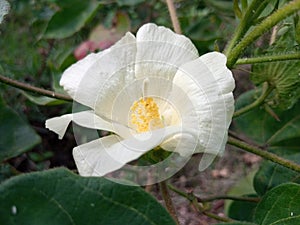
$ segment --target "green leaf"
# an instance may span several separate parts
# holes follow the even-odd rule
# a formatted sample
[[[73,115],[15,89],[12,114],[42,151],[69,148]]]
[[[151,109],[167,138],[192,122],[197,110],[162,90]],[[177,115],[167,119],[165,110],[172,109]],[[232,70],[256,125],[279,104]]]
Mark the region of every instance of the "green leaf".
[[[291,110],[283,111],[278,109],[273,111],[281,121],[277,120],[265,110],[265,107],[259,107],[235,119],[236,131],[239,132],[243,132],[250,138],[262,146],[268,146],[268,150],[282,157],[300,164],[300,102],[298,102]],[[259,195],[263,195],[267,191],[274,187],[286,182],[293,182],[300,183],[299,173],[293,171],[269,161],[263,161],[254,179],[254,188]],[[254,90],[240,96],[236,103],[237,108],[243,107],[253,101],[256,94]]]
[[[14,157],[29,150],[41,141],[39,136],[35,132],[17,113],[5,104],[1,97],[0,98],[0,156],[0,162],[7,159]]]
[[[254,194],[256,193],[254,188],[253,187],[253,180],[255,175],[257,171],[257,169],[254,169],[245,177],[242,178],[235,183],[235,185],[228,190],[227,195],[234,196],[241,196],[245,195]],[[230,206],[233,201],[231,200],[225,200],[224,210],[227,215],[228,215]]]
[[[17,175],[18,171],[17,173],[16,169],[8,164],[0,164],[0,183],[9,178],[13,176]]]
[[[243,221],[247,221],[252,222],[253,220],[254,211],[258,203],[254,202],[240,201],[233,201],[230,206],[229,209],[228,216],[233,219]],[[246,197],[257,197],[257,195],[246,195]]]
[[[254,178],[254,187],[256,191],[259,195],[263,195],[269,190],[283,183],[289,182],[300,183],[300,175],[299,173],[269,161],[263,161],[257,173]],[[299,147],[294,148],[292,147],[273,147],[269,149],[274,153],[282,157],[290,160],[300,164],[300,154]]]
[[[262,145],[275,146],[279,147],[280,146],[286,147],[287,141],[290,140],[300,139],[300,101],[292,108],[286,111],[278,109],[274,110],[274,112],[280,120],[280,122],[269,113],[264,106],[258,107],[253,110],[242,115],[234,120],[236,127],[237,132],[242,132],[257,143]],[[236,102],[236,109],[241,108],[253,102],[260,94],[258,90],[252,90],[247,92],[239,97]],[[295,143],[289,142],[291,144]]]
[[[46,106],[56,105],[65,104],[66,102],[67,101],[59,100],[57,99],[44,96],[34,96],[25,92],[22,91],[21,93],[25,96],[26,96],[27,99],[34,103],[38,105],[44,105],[42,106],[48,105]]]
[[[239,0],[234,0],[233,3],[233,7],[236,17],[240,19],[243,17],[243,14],[239,6]]]
[[[241,0],[242,9],[243,13],[248,7],[248,0]]]
[[[18,176],[4,182],[0,187],[0,223],[3,225],[42,225],[46,225],[91,224],[95,225],[100,224],[119,225],[121,224],[142,225],[175,225],[175,223],[165,209],[154,198],[139,187],[122,185],[108,180],[104,178],[94,177],[81,177],[72,173],[65,169],[60,168],[41,172],[37,172]]]
[[[158,163],[164,160],[169,157],[172,153],[161,148],[156,148],[152,150],[143,155],[139,160],[139,164],[144,166],[145,165],[149,165]]]
[[[44,38],[49,38],[60,39],[68,37],[79,31],[85,24],[88,20],[92,18],[99,6],[101,2],[94,0],[87,1],[77,0],[64,0],[62,1],[57,1],[57,6],[58,4],[59,9],[53,16],[50,20],[44,34]]]
[[[279,224],[277,225],[291,225],[300,224],[300,186],[299,184],[287,183],[289,184],[284,184],[277,187],[273,189],[266,194],[258,205],[255,212],[254,221],[261,225]]]

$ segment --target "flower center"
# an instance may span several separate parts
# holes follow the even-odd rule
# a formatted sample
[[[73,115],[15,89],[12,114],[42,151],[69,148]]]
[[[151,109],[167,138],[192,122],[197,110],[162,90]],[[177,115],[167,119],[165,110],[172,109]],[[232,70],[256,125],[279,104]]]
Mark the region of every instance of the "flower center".
[[[146,98],[141,98],[137,101],[134,102],[130,109],[131,117],[131,122],[135,127],[137,132],[141,133],[160,128],[164,127],[164,125],[159,112],[159,108],[156,103],[152,97],[148,97]]]

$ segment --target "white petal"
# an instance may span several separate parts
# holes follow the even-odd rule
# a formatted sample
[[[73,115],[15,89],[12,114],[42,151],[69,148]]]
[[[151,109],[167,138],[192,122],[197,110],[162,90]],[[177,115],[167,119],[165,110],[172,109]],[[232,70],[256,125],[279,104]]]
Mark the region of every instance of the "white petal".
[[[74,64],[63,73],[60,83],[74,100],[93,109],[99,110],[98,108],[104,109],[106,108],[105,104],[111,104],[111,100],[115,96],[111,93],[118,92],[118,87],[122,87],[127,80],[132,80],[134,76],[134,71],[132,70],[135,59],[136,47],[135,37],[131,33],[127,33],[123,38],[110,48],[96,54],[91,54]],[[127,73],[130,68],[131,72]]]
[[[83,127],[95,129],[102,130],[110,131],[118,134],[122,137],[128,137],[130,132],[129,129],[119,124],[109,122],[96,115],[93,111],[84,111],[75,113],[71,114],[67,114],[59,117],[56,117],[46,120],[46,128],[47,128],[53,131],[58,134],[60,139],[64,136],[65,133],[70,122],[72,121],[79,125]]]
[[[194,110],[199,118],[199,142],[196,151],[209,153],[215,155],[222,154],[227,138],[227,130],[231,122],[232,115],[233,113],[234,101],[232,93],[234,86],[234,81],[231,72],[226,67],[226,57],[219,53],[211,53],[207,56],[205,55],[198,59],[183,65],[174,77],[174,85],[182,89],[187,95],[194,106]],[[188,122],[192,117],[183,113],[182,116],[183,126],[186,130],[188,126],[192,126],[193,122]],[[187,105],[182,101],[181,103],[177,103],[184,109]],[[187,107],[186,111],[191,110]],[[180,96],[178,101],[180,102]]]
[[[224,100],[227,112],[227,114],[226,112],[228,124],[227,122],[227,128],[229,128],[234,110],[234,101],[232,92],[235,87],[235,82],[231,72],[226,66],[227,60],[226,56],[220,53],[216,52],[212,52],[201,56],[200,59],[203,63],[205,63],[207,67],[212,73],[219,86],[219,90],[223,95],[223,100]],[[225,148],[225,143],[224,146]]]
[[[218,84],[219,88],[219,90],[223,93],[221,94],[231,93],[235,86],[231,71],[226,67],[227,58],[224,54],[216,52],[211,52],[201,56],[200,59],[207,67],[210,70]]]
[[[46,120],[46,125],[45,123],[46,128],[47,128],[54,132],[58,134],[60,140],[61,139],[62,139],[66,131],[69,124],[72,120],[72,114],[68,114],[58,117],[56,117]]]
[[[146,24],[139,29],[136,36],[137,43],[136,66],[136,77],[138,78],[150,76],[157,76],[162,77],[166,79],[172,79],[175,74],[178,67],[185,63],[195,59],[198,57],[198,53],[195,47],[189,39],[182,35],[176,34],[169,29],[161,26],[157,26],[154,24]]]
[[[101,53],[95,54],[96,53],[91,53],[84,58],[80,60],[67,69],[63,73],[60,81],[60,85],[63,86],[65,91],[74,99],[75,95],[78,90],[78,88],[82,79],[85,75],[89,68],[94,64]],[[86,105],[91,105],[87,103]]]
[[[167,127],[169,128],[156,130],[151,132],[143,133],[136,135],[131,138],[122,140],[118,137],[114,135],[109,136],[78,146],[73,149],[73,155],[80,175],[85,176],[103,176],[111,172],[119,169],[127,163],[132,161],[138,158],[145,153],[159,145],[164,140],[177,133],[181,132],[181,127]]]

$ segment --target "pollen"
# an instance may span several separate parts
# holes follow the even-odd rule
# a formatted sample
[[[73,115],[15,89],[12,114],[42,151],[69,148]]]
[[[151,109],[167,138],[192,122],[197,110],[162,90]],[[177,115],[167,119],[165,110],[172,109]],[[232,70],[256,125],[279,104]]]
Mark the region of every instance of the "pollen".
[[[156,103],[152,97],[148,97],[146,98],[141,98],[137,101],[134,102],[130,109],[131,124],[135,126],[136,131],[139,133],[145,132],[156,129],[164,127],[163,124],[159,111],[159,108]]]

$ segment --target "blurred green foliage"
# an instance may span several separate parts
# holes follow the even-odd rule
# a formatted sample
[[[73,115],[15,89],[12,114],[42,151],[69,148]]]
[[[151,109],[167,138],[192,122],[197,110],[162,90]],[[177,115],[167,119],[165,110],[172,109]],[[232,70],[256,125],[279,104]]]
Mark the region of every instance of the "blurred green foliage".
[[[108,47],[119,39],[128,31],[135,33],[140,26],[150,21],[168,27],[172,27],[167,7],[164,0],[30,0],[9,0],[11,11],[4,17],[5,11],[0,11],[0,36],[1,55],[0,60],[0,74],[40,87],[52,90],[59,93],[65,93],[58,84],[63,71],[77,60],[90,52],[100,51]],[[44,128],[45,119],[71,111],[71,104],[62,101],[17,90],[1,83],[0,88],[0,170],[0,181],[23,172],[30,172],[34,170],[45,170],[58,165],[73,167],[69,163],[73,139],[68,136],[66,142],[52,142],[53,134]],[[300,136],[300,107],[299,103],[300,91],[300,67],[299,60],[256,64],[251,67],[251,80],[257,88],[240,96],[236,103],[237,110],[254,102],[260,94],[261,84],[267,82],[275,89],[262,105],[234,120],[234,129],[237,134],[242,133],[253,142],[271,152],[300,164],[299,146]],[[256,174],[253,182],[254,188],[261,200],[258,204],[252,203],[235,202],[231,205],[229,216],[239,220],[245,220],[259,224],[276,223],[285,220],[291,224],[299,222],[299,216],[293,219],[294,213],[299,213],[299,203],[292,200],[299,197],[299,184],[285,184],[289,182],[300,183],[299,173],[265,160]],[[201,54],[217,49],[223,50],[252,1],[248,0],[235,1],[227,0],[176,0],[175,4],[183,33],[191,39]],[[245,55],[256,56],[299,52],[300,21],[298,13],[279,23],[272,32],[266,34],[248,48]],[[69,177],[65,182],[70,186],[76,183],[76,188],[80,191],[80,184],[85,184],[87,180],[75,177],[62,169],[57,172],[43,172],[18,178],[7,182],[0,190],[4,193],[13,188],[13,184],[24,180],[27,187],[21,187],[18,194],[26,196],[31,192],[31,180],[37,177],[46,180],[36,186],[47,184],[48,177],[52,181],[61,176]],[[259,8],[250,15],[245,27],[247,32],[283,5],[291,1],[283,0],[266,1],[262,0],[259,4]],[[155,163],[169,156],[154,150],[142,158],[141,163]],[[0,211],[11,219],[16,209],[6,203],[6,199],[13,200],[15,193],[1,196],[3,204],[7,204]],[[144,201],[150,201],[165,217],[169,224],[173,223],[160,206],[156,206],[153,199],[138,190],[142,197],[135,210],[144,205]],[[26,202],[20,207],[38,209],[44,197],[38,196],[35,204]],[[290,207],[279,210],[269,209],[275,201],[278,207],[285,204]],[[57,198],[66,202],[73,200],[56,192]],[[228,223],[229,224],[254,224],[244,222]],[[127,200],[125,196],[117,195],[123,201]],[[109,192],[110,188],[105,187],[105,192]],[[54,157],[58,162],[52,164]],[[56,150],[61,151],[57,157]],[[65,150],[68,157],[62,154]],[[146,209],[142,213],[149,214]],[[280,193],[286,193],[277,198]],[[116,207],[116,212],[122,208]],[[65,184],[61,183],[61,190]],[[53,191],[46,187],[46,191]],[[139,219],[144,220],[143,215]],[[77,217],[75,212],[72,216]],[[237,211],[243,209],[242,213]],[[48,217],[47,213],[42,215]]]

